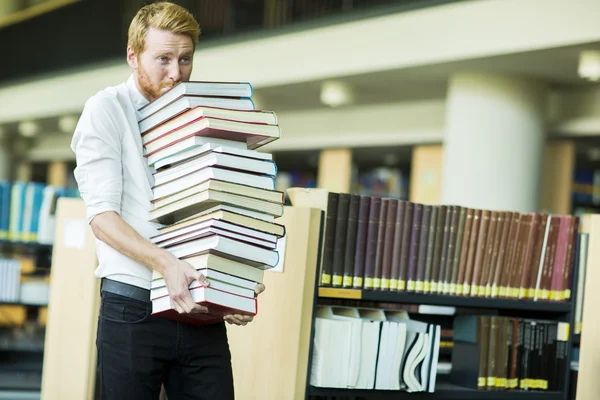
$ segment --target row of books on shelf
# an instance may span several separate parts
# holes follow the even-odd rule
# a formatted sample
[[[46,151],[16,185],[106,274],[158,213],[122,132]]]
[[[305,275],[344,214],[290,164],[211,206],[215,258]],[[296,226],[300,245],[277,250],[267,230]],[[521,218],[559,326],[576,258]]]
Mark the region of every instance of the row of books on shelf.
[[[564,391],[569,351],[569,324],[564,322],[491,315],[457,315],[453,320],[452,329],[441,329],[441,325],[412,319],[406,311],[359,307],[318,305],[316,311],[310,384],[317,387],[374,390],[395,390],[413,392],[435,392],[436,382],[441,375],[450,375],[444,380],[465,388],[493,391],[527,390],[532,391]],[[439,351],[445,347],[451,347],[451,361],[447,360]],[[442,336],[444,331],[451,332],[451,340]]]
[[[454,335],[452,382],[467,387],[489,390],[522,390],[565,391],[565,373],[570,366],[566,365],[570,349],[568,345],[570,325],[565,322],[549,321],[500,316],[468,315],[460,315],[455,318],[453,327]]]
[[[149,212],[149,221],[159,224],[158,233],[150,238],[151,242],[190,264],[207,277],[211,285],[206,287],[195,281],[190,284],[190,293],[194,301],[208,307],[209,313],[196,316],[182,315],[172,309],[167,287],[162,276],[154,271],[151,293],[154,314],[199,325],[222,321],[225,312],[255,315],[257,311],[256,286],[263,282],[263,272],[275,266],[279,263],[278,240],[285,236],[285,228],[274,221],[283,214],[284,193],[275,190],[277,167],[270,153],[259,152],[257,149],[279,138],[280,130],[275,112],[255,110],[251,97],[252,89],[250,83],[236,82],[182,82],[139,110],[139,125],[145,157],[152,170],[153,186],[152,208]]]
[[[434,392],[438,368],[441,326],[410,319],[408,312],[363,308],[318,306],[316,311],[314,341],[310,382],[312,386],[353,389],[402,390],[409,392]]]
[[[469,208],[457,205],[430,205],[395,199],[330,192],[328,198],[321,281],[322,286],[439,294],[463,296],[560,301],[570,300],[574,265],[579,247],[579,217],[532,212],[528,213]]]
[[[48,303],[49,291],[49,284],[47,279],[43,277],[39,277],[29,276],[27,272],[31,272],[30,266],[31,264],[28,260],[16,259],[0,258],[0,303],[18,303],[34,305],[44,305]]]
[[[56,202],[59,197],[76,197],[79,193],[74,189],[44,184],[39,182],[10,181],[0,181],[0,240],[5,240],[16,242],[52,244],[54,240],[54,227]]]

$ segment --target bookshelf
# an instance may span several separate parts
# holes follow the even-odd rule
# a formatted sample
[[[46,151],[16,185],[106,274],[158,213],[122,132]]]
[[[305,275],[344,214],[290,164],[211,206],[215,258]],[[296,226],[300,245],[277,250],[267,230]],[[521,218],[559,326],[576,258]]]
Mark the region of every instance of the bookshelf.
[[[387,291],[383,291],[319,287],[318,292],[318,298],[348,299],[391,303],[408,304],[422,304],[477,309],[541,312],[549,314],[562,315],[570,312],[572,303],[542,301],[481,298],[413,293]]]
[[[236,398],[247,400],[258,398],[323,399],[354,398],[366,399],[455,399],[492,400],[569,399],[568,387],[564,392],[546,391],[501,391],[476,390],[455,385],[439,377],[435,393],[410,393],[403,391],[381,390],[360,390],[317,387],[310,385],[310,375],[314,343],[316,306],[333,301],[349,301],[354,307],[362,301],[368,307],[373,307],[372,303],[420,304],[454,307],[461,312],[483,314],[524,316],[522,317],[569,322],[573,319],[574,302],[560,302],[473,298],[456,296],[323,287],[319,286],[319,270],[322,254],[324,214],[321,210],[300,205],[288,206],[280,222],[285,225],[289,236],[285,253],[284,272],[265,275],[266,293],[259,299],[261,312],[253,323],[243,328],[229,327],[229,334],[236,385]],[[278,365],[265,374],[255,367],[258,359],[262,365]],[[316,211],[323,215],[319,228],[315,218]],[[576,339],[574,335],[570,335],[568,345],[570,349]],[[599,393],[596,388],[588,393]],[[567,366],[565,376],[571,372]]]
[[[449,384],[442,383],[437,386],[435,393],[411,393],[394,391],[372,390],[334,389],[325,388],[309,387],[308,392],[309,396],[334,398],[343,397],[374,399],[390,399],[399,400],[403,399],[412,400],[507,400],[564,400],[563,393],[559,392],[513,392],[493,391],[473,390],[464,388]]]

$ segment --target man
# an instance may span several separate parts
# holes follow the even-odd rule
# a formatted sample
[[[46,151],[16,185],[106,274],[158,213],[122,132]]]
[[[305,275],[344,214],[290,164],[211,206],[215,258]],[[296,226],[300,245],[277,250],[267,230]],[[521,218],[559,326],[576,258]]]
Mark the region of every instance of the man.
[[[191,314],[208,312],[206,308],[194,303],[187,287],[195,279],[208,285],[208,281],[189,264],[150,243],[148,238],[158,233],[159,225],[148,222],[148,212],[151,208],[153,171],[146,163],[137,122],[137,110],[164,93],[179,82],[190,79],[195,46],[199,35],[199,26],[191,14],[179,6],[166,2],[150,4],[139,11],[130,24],[127,52],[127,61],[133,72],[126,82],[100,91],[87,101],[73,136],[72,146],[77,162],[75,177],[86,206],[88,220],[96,237],[96,247],[99,263],[95,274],[102,279],[101,306],[97,337],[99,386],[102,399],[158,399],[162,383],[171,399],[233,399],[233,382],[228,342],[224,323],[198,327],[150,315],[152,309],[149,292],[152,270],[160,272],[165,279],[172,305],[178,312]],[[251,321],[251,316],[229,315],[224,318],[230,324],[244,325]],[[257,294],[264,290],[264,285],[258,285]]]

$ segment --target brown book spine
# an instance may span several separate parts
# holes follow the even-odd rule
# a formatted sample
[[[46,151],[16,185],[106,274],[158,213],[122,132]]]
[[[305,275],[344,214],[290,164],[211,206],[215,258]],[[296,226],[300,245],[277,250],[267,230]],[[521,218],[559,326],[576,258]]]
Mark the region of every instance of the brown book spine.
[[[390,290],[391,280],[392,258],[393,258],[394,242],[395,226],[397,214],[398,201],[394,199],[390,199],[388,203],[385,222],[385,234],[383,248],[382,273],[381,286],[381,290]]]
[[[349,207],[346,237],[346,244],[344,256],[344,265],[343,288],[351,288],[353,285],[354,267],[355,259],[358,224],[360,202],[361,198],[359,195],[351,195]]]
[[[426,254],[424,282],[424,293],[428,293],[431,292],[431,278],[433,261],[434,253],[434,249],[436,233],[437,225],[437,220],[440,207],[439,205],[433,205],[431,208],[431,216],[430,216],[428,233]]]
[[[493,246],[491,258],[489,263],[489,267],[487,280],[486,285],[486,297],[492,297],[492,293],[494,289],[494,283],[497,261],[500,249],[500,246],[503,234],[503,229],[505,225],[507,212],[500,211],[497,215],[497,225],[494,236]]]
[[[498,224],[499,211],[490,211],[490,219],[488,228],[486,244],[484,250],[481,273],[479,283],[479,297],[489,297],[491,294],[491,287],[488,287],[489,275],[490,268],[496,237],[496,232]]]
[[[519,376],[518,372],[519,358],[519,353],[520,341],[522,337],[520,333],[521,328],[522,324],[519,318],[512,318],[512,327],[511,331],[512,337],[510,351],[510,361],[508,364],[508,380],[507,384],[509,389],[516,389],[519,385]]]
[[[510,297],[510,278],[514,262],[517,239],[519,234],[521,218],[521,213],[517,212],[513,212],[513,220],[510,232],[509,233],[508,244],[506,250],[505,263],[504,263],[499,291],[499,297],[504,298]]]
[[[446,218],[444,223],[444,227],[440,263],[437,279],[438,282],[437,287],[437,293],[444,293],[444,287],[445,285],[447,290],[447,282],[445,282],[446,270],[447,259],[450,246],[450,234],[452,227],[452,223],[456,211],[456,207],[451,204],[447,209]]]
[[[474,212],[473,221],[471,229],[471,233],[469,239],[467,261],[464,280],[463,285],[463,292],[462,292],[464,296],[471,296],[471,289],[473,281],[473,273],[477,248],[478,244],[479,236],[479,232],[481,223],[482,213],[483,210],[475,209]]]
[[[537,278],[540,271],[541,265],[540,261],[543,255],[543,247],[547,223],[548,218],[548,214],[542,212],[539,216],[539,222],[537,225],[537,230],[533,253],[530,262],[530,267],[529,269],[530,273],[528,281],[526,297],[529,299],[535,298],[535,291],[537,282]]]
[[[499,291],[501,284],[501,277],[506,269],[505,260],[506,260],[508,240],[511,228],[513,227],[513,221],[514,217],[512,212],[504,212],[503,219],[502,228],[497,257],[495,261],[494,272],[492,282],[492,290],[491,297],[495,298],[499,296]]]
[[[571,294],[573,281],[573,270],[575,266],[575,261],[576,259],[575,254],[577,250],[577,240],[579,232],[580,220],[579,216],[573,216],[573,223],[571,233],[571,239],[569,245],[569,268],[565,268],[565,276],[563,284],[565,290],[561,300],[568,300],[571,298]]]
[[[380,210],[379,219],[375,260],[375,267],[373,283],[373,289],[381,289],[382,268],[385,239],[386,224],[387,218],[387,210],[390,199],[384,198],[381,201],[381,206]]]
[[[479,389],[484,389],[487,387],[488,367],[489,350],[491,331],[491,316],[478,316],[481,320],[481,341],[478,341],[480,345],[480,352],[478,386]]]
[[[431,293],[438,293],[438,284],[440,267],[443,244],[445,222],[448,211],[448,206],[444,205],[441,205],[438,212],[437,223],[435,235],[435,239],[431,274]]]
[[[345,193],[340,193],[338,201],[336,227],[336,231],[334,243],[333,269],[332,286],[335,287],[343,287],[344,265],[344,259],[346,244],[348,221],[348,216],[350,201],[350,195]]]
[[[408,201],[405,205],[405,212],[403,222],[403,228],[401,249],[400,258],[400,265],[398,278],[398,290],[402,291],[406,291],[407,276],[408,264],[411,240],[412,233],[413,215],[414,203]]]
[[[452,269],[454,265],[454,258],[456,249],[456,245],[461,208],[460,206],[454,206],[450,223],[449,234],[448,249],[446,257],[445,268],[443,279],[443,285],[442,294],[451,294],[451,282],[453,271]]]
[[[401,252],[402,248],[404,221],[406,201],[400,199],[397,203],[397,208],[396,213],[393,249],[392,254],[392,267],[390,281],[390,290],[395,291],[399,289],[400,263]]]
[[[523,259],[518,298],[521,299],[525,299],[528,297],[530,282],[529,282],[533,267],[532,262],[541,223],[541,214],[537,213],[530,213],[531,219],[530,227],[526,241]]]
[[[523,265],[525,261],[525,254],[529,233],[532,228],[532,215],[527,213],[521,215],[520,227],[515,246],[515,251],[511,269],[508,294],[509,298],[517,299],[520,292],[521,278],[523,271]]]
[[[420,234],[422,222],[421,220],[423,212],[423,204],[416,203],[414,204],[413,215],[412,228],[410,242],[410,247],[407,274],[407,291],[412,292],[416,291],[416,283],[417,271],[416,271],[418,256]]]
[[[325,234],[323,248],[323,257],[321,279],[321,286],[332,286],[334,248],[336,233],[337,211],[339,193],[329,192],[328,197]]]
[[[416,272],[416,287],[415,291],[422,294],[425,290],[424,286],[425,278],[426,263],[428,240],[429,236],[430,222],[432,207],[431,205],[423,205],[422,217],[420,227],[420,236],[418,242],[418,252]]]
[[[381,205],[381,198],[376,197],[372,197],[369,215],[365,263],[364,289],[373,289],[374,287],[375,268],[376,260],[377,245],[379,229],[379,224]]]
[[[497,347],[499,346],[500,326],[502,317],[496,316],[490,316],[490,330],[488,346],[487,353],[488,351],[487,362],[486,389],[489,390],[495,389],[496,383],[496,365],[498,361],[497,356]]]
[[[483,264],[485,256],[485,251],[487,243],[488,231],[490,223],[491,214],[491,210],[482,210],[481,222],[480,223],[478,235],[477,247],[475,255],[475,260],[473,268],[473,274],[471,290],[471,297],[477,297],[483,295],[485,291],[480,287],[481,277],[483,270]]]
[[[552,267],[554,262],[554,258],[560,225],[560,216],[551,215],[550,220],[550,225],[548,233],[548,237],[546,247],[544,254],[544,261],[541,280],[539,289],[536,289],[536,295],[537,299],[548,300],[550,296],[549,293],[552,271]]]
[[[467,207],[459,207],[460,212],[458,214],[458,229],[456,233],[456,238],[454,254],[452,264],[452,271],[450,279],[450,289],[449,293],[454,295],[458,294],[458,284],[457,286],[459,272],[463,238],[464,234],[464,229],[466,221],[467,211]]]
[[[462,242],[461,246],[460,255],[458,275],[457,281],[456,294],[460,296],[464,294],[463,287],[464,287],[466,271],[470,237],[473,224],[474,214],[475,210],[472,208],[467,208],[466,211],[466,216],[462,238]]]
[[[371,197],[367,196],[361,196],[360,200],[357,230],[355,255],[354,260],[353,287],[362,289],[364,282],[366,252],[368,233]]]

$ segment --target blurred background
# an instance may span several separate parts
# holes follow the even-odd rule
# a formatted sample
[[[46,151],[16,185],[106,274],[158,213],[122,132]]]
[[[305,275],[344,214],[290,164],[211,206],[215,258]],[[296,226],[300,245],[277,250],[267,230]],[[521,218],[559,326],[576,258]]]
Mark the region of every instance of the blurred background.
[[[197,17],[202,31],[195,54],[192,80],[248,81],[253,85],[256,108],[276,111],[282,131],[281,138],[263,149],[273,153],[278,167],[277,188],[283,191],[290,187],[324,187],[336,191],[394,197],[423,203],[459,203],[466,206],[580,214],[600,209],[600,1],[590,0],[177,0]],[[0,147],[0,261],[0,315],[0,391],[37,394],[39,399],[52,248],[54,241],[53,215],[57,197],[79,197],[73,175],[75,160],[69,143],[85,101],[98,91],[126,80],[130,73],[125,57],[128,25],[139,8],[152,1],[86,0],[1,0],[0,5]],[[7,209],[2,198],[23,199]]]

